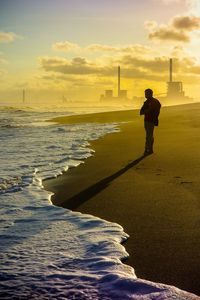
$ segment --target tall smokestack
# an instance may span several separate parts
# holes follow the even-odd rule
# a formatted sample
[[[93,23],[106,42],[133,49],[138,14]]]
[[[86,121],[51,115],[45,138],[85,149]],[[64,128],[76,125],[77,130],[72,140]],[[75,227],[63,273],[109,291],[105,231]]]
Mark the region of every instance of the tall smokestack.
[[[22,100],[24,104],[25,102],[25,90],[23,89],[22,96]]]
[[[120,66],[118,66],[118,97],[120,97]]]
[[[170,71],[169,69],[170,73],[170,76],[169,81],[172,82],[172,58],[170,58]]]

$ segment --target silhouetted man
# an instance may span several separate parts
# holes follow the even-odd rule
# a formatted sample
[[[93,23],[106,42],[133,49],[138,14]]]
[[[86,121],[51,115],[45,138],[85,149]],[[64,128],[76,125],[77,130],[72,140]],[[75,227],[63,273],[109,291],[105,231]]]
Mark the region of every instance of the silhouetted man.
[[[157,99],[153,98],[153,91],[150,89],[146,89],[145,92],[145,96],[147,100],[144,103],[140,111],[140,115],[144,115],[144,125],[146,133],[146,139],[144,155],[148,155],[153,153],[153,149],[154,137],[153,135],[154,131],[154,126],[158,126],[158,118],[160,111],[161,105],[159,101]]]

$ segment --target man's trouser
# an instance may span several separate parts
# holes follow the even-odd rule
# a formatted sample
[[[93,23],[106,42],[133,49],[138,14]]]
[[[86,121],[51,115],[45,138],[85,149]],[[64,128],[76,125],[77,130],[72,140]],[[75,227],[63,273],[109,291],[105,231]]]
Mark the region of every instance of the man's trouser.
[[[146,152],[150,152],[153,151],[154,135],[153,137],[154,129],[154,123],[146,121],[145,120],[144,127],[145,125],[146,137],[145,150]]]

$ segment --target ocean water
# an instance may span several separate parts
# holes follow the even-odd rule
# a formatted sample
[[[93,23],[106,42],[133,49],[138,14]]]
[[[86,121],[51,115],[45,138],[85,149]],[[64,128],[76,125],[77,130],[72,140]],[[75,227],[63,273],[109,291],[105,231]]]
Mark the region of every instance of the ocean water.
[[[77,167],[80,163],[85,163],[85,159],[96,153],[90,148],[89,141],[99,138],[107,134],[120,131],[117,124],[90,124],[60,125],[45,121],[55,116],[70,114],[66,112],[58,113],[28,111],[11,109],[2,109],[0,121],[0,211],[1,215],[0,224],[0,299],[70,299],[83,300],[98,299],[102,300],[151,299],[197,299],[200,298],[180,290],[174,287],[151,282],[137,278],[134,269],[121,262],[129,256],[122,244],[128,237],[121,226],[96,217],[53,206],[51,202],[51,193],[43,189],[42,180],[60,175],[70,167]]]

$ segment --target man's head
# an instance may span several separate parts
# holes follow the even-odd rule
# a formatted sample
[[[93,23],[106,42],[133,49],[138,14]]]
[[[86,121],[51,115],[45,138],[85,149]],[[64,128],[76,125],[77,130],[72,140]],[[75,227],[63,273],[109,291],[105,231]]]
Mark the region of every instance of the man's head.
[[[153,91],[150,89],[146,89],[145,92],[145,97],[148,99],[152,98],[153,94]]]

